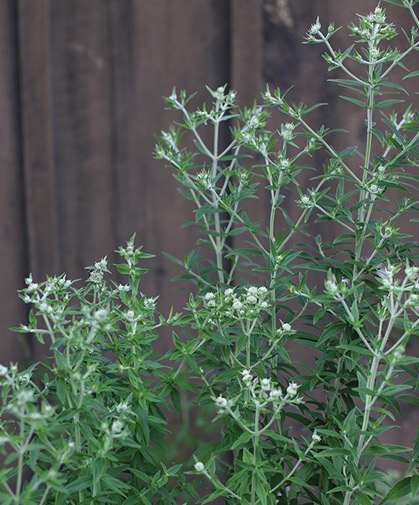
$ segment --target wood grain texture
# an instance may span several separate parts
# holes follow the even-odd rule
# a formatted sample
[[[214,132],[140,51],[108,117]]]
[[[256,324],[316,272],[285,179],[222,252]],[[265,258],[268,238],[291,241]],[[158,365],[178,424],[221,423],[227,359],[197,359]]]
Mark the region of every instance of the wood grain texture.
[[[58,241],[63,270],[71,277],[79,277],[85,267],[108,255],[111,262],[115,243],[113,235],[112,218],[114,207],[112,161],[112,130],[111,103],[109,15],[107,3],[102,0],[82,1],[59,0],[50,3],[50,15],[51,67],[54,139],[54,168],[56,181],[58,229]]]
[[[20,101],[22,129],[21,150],[23,157],[25,198],[29,267],[35,278],[45,274],[47,270],[51,274],[59,273],[59,261],[57,235],[58,231],[56,208],[55,177],[53,153],[52,92],[51,86],[49,40],[49,22],[48,1],[33,2],[29,0],[18,0],[19,49]]]
[[[16,3],[12,0],[0,2],[0,159],[0,265],[1,271],[0,294],[0,343],[1,353],[0,362],[8,364],[9,361],[18,361],[28,356],[29,349],[26,342],[8,330],[11,326],[17,326],[27,318],[26,306],[18,299],[17,290],[24,286],[24,278],[28,273],[26,246],[26,232],[25,205],[22,182],[23,174],[21,144],[21,133],[19,99],[19,87],[17,13]]]

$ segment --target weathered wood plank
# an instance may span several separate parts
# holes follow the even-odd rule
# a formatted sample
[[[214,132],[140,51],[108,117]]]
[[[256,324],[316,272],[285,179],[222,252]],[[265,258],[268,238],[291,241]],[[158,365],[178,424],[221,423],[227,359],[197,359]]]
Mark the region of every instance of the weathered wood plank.
[[[238,103],[242,106],[251,106],[255,99],[260,99],[260,93],[264,90],[265,86],[263,75],[263,13],[262,6],[260,1],[252,1],[247,3],[244,9],[242,0],[231,0],[231,43],[232,51],[231,60],[230,83],[232,88],[237,91],[237,97]]]
[[[0,345],[1,353],[0,362],[7,365],[11,361],[17,361],[26,356],[29,350],[25,342],[7,329],[27,320],[26,306],[18,299],[17,290],[24,286],[24,278],[28,273],[25,234],[25,207],[22,182],[23,174],[21,147],[21,136],[19,100],[18,40],[17,23],[17,3],[11,0],[0,2],[0,140],[0,261],[1,271],[0,294]]]
[[[18,0],[19,28],[19,65],[21,90],[22,144],[24,171],[26,219],[27,223],[29,267],[32,273],[38,278],[47,272],[51,274],[57,273],[59,269],[59,258],[57,238],[58,228],[56,210],[54,161],[53,156],[53,127],[50,65],[49,14],[47,0],[33,2],[29,0]]]
[[[102,0],[82,1],[57,0],[49,4],[50,55],[54,128],[54,164],[56,184],[58,229],[57,236],[63,268],[70,277],[80,277],[84,267],[108,254],[111,260],[114,242],[112,225],[113,207],[113,181],[111,152],[112,138],[111,118],[110,55],[113,49],[110,45],[109,34],[108,2]]]

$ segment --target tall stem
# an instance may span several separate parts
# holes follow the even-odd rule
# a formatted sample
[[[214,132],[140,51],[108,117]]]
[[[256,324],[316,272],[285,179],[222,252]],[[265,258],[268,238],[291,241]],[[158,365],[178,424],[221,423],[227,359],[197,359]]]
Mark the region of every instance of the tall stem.
[[[259,423],[260,409],[260,405],[257,400],[255,403],[256,408],[255,415],[255,419],[254,424],[255,422],[253,441],[253,467],[251,485],[251,505],[254,505],[256,502],[255,482],[256,472],[257,454],[259,439]]]
[[[215,230],[217,234],[215,238],[216,244],[216,261],[218,273],[218,279],[220,283],[224,283],[224,274],[222,262],[222,258],[221,231],[220,214],[216,213],[214,218],[215,222]],[[218,164],[218,153],[219,131],[219,122],[218,120],[214,122],[214,134],[212,164],[212,171],[211,178],[213,182],[217,176]],[[213,191],[213,203],[214,207],[217,207],[217,201],[215,197]],[[219,109],[219,104],[217,100],[216,107],[216,113]]]

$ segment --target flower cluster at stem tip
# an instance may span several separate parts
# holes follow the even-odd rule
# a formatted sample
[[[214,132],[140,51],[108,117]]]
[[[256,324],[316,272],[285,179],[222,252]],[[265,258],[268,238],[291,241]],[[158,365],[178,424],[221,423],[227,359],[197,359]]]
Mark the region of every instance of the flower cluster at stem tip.
[[[209,309],[214,313],[214,317],[209,322],[215,323],[214,318],[224,316],[236,319],[255,319],[261,311],[265,311],[270,307],[269,296],[269,292],[267,288],[263,286],[258,287],[254,286],[244,287],[241,293],[234,288],[229,288],[222,292],[208,292],[204,295],[203,300],[205,308]]]

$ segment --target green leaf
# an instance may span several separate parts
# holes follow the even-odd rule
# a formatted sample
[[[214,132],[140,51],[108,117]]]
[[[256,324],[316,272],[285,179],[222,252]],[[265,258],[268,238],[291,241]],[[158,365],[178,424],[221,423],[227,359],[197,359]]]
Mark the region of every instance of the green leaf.
[[[380,108],[388,106],[397,104],[398,103],[404,103],[404,100],[400,99],[391,99],[389,100],[385,100],[374,104],[374,108]]]
[[[253,457],[251,453],[245,448],[244,447],[243,454],[243,461],[248,464],[252,465],[253,463]]]
[[[373,501],[372,503],[370,499],[365,493],[359,492],[355,492],[353,495],[356,499],[360,505],[373,505]]]
[[[398,445],[388,444],[372,444],[366,448],[363,452],[363,457],[371,457],[377,455],[382,455],[391,453],[410,452],[411,448]]]
[[[418,396],[410,395],[401,395],[397,397],[397,400],[400,400],[418,405],[419,405],[419,398]]]
[[[262,505],[267,505],[267,498],[268,494],[266,489],[262,482],[257,478],[255,480],[255,490],[261,504]]]
[[[349,157],[355,152],[357,151],[358,147],[359,146],[353,146],[349,147],[340,152],[339,151],[338,157],[339,159],[343,159]]]
[[[345,456],[349,456],[353,453],[348,449],[336,447],[337,448],[326,449],[319,454],[323,457]]]
[[[92,468],[93,480],[93,488],[96,489],[96,487],[99,482],[104,474],[106,470],[108,465],[106,460],[102,458],[93,461],[91,468]]]
[[[119,273],[120,273],[124,275],[128,275],[130,272],[130,267],[126,264],[116,264],[114,265],[116,269]]]
[[[407,495],[411,492],[412,487],[411,486],[412,481],[412,477],[406,477],[395,484],[389,491],[382,501],[377,505],[383,505],[388,502],[392,500],[397,500]]]
[[[371,130],[372,132],[380,142],[383,147],[385,143],[385,139],[383,133],[379,130],[374,128]]]
[[[245,445],[246,444],[251,440],[253,436],[251,433],[245,432],[240,435],[240,436],[233,444],[231,448],[233,450],[240,447],[241,445]]]
[[[419,71],[414,71],[403,77],[403,80],[409,78],[419,76]]]
[[[116,492],[121,495],[123,495],[122,489],[123,490],[129,490],[130,488],[131,487],[120,479],[114,477],[108,474],[106,474],[103,478],[102,480],[104,485],[105,485],[110,489]]]
[[[178,414],[179,416],[181,407],[180,396],[178,391],[176,388],[172,388],[170,392],[170,396],[174,407],[177,414]]]
[[[402,6],[403,8],[403,3],[400,2],[396,0],[384,0],[385,2],[399,6]]]
[[[359,319],[359,313],[357,300],[355,297],[354,300],[351,306],[351,307],[350,311],[355,321],[358,321]]]
[[[356,99],[349,97],[341,95],[340,98],[341,98],[355,104],[355,105],[359,106],[365,109],[366,103]]]
[[[128,499],[124,501],[122,505],[138,505],[139,502],[140,504],[139,496],[137,496],[133,495],[135,496],[130,496]],[[151,504],[151,503],[145,496],[141,496],[141,503],[143,503],[145,505]]]
[[[184,266],[184,262],[175,257],[167,253],[163,252],[162,254],[172,261],[173,262],[181,266]]]
[[[86,476],[77,479],[70,484],[66,486],[66,491],[70,494],[80,491],[87,488],[91,485],[92,481],[91,477]]]

